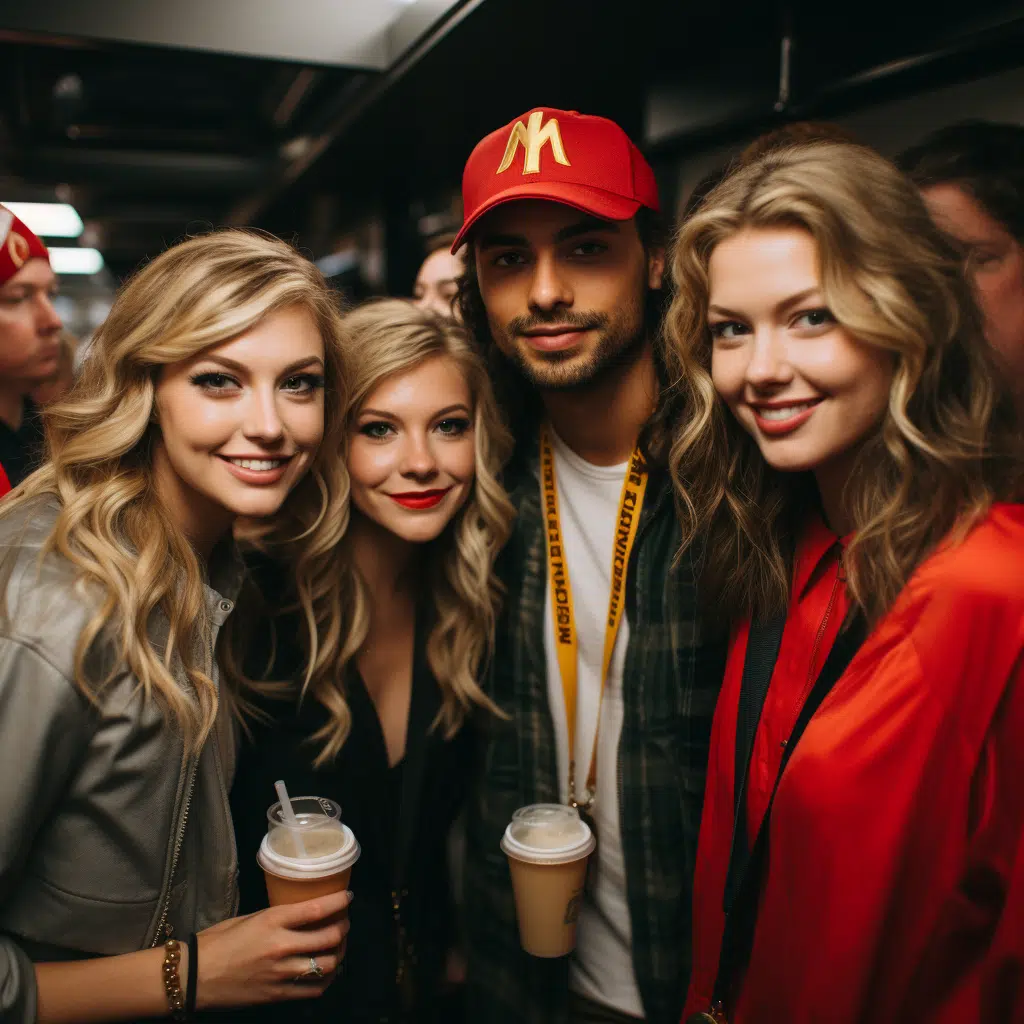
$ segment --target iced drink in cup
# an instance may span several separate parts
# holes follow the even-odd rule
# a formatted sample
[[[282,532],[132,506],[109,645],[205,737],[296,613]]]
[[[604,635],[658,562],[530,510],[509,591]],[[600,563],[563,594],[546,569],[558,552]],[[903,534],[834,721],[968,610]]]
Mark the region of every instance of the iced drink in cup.
[[[535,804],[516,810],[500,844],[509,861],[522,947],[529,954],[540,957],[559,957],[570,953],[576,945],[576,928],[588,859],[597,844],[590,829],[574,808],[557,804]]]
[[[352,869],[360,854],[360,847],[351,830],[340,821],[340,805],[328,799],[317,797],[296,797],[289,800],[290,810],[280,801],[268,810],[269,827],[256,858],[264,872],[270,905],[291,904],[346,890],[349,885]]]

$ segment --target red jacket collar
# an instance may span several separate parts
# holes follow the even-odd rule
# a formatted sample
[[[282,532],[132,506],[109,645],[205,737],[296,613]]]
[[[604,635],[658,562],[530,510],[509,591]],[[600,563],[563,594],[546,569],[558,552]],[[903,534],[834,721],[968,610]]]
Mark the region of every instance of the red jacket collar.
[[[836,557],[835,546],[839,545],[844,551],[854,536],[853,532],[841,537],[829,528],[819,512],[815,509],[807,518],[796,547],[793,576],[793,596],[799,598],[810,584],[823,565]]]

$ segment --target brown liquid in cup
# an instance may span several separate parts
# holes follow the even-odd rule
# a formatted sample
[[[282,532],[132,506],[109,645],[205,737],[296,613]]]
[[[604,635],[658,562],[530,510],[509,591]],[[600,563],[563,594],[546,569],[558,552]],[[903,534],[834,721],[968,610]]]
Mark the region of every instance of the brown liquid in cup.
[[[264,868],[264,872],[269,900],[271,906],[292,904],[333,894],[348,889],[352,868],[350,867],[340,872],[325,876],[300,880],[278,876]]]
[[[538,864],[519,860],[509,853],[508,858],[513,886],[522,948],[533,956],[551,958],[563,956],[571,952],[576,946],[576,928],[583,892],[588,855],[560,864]]]

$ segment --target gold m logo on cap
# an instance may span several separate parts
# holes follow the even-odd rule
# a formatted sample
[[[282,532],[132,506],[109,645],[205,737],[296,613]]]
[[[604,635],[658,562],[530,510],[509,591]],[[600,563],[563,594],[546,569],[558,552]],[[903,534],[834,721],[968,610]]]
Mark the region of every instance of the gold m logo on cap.
[[[496,173],[500,174],[510,168],[520,145],[524,148],[525,153],[523,175],[540,173],[540,156],[544,145],[550,145],[555,161],[564,166],[570,166],[562,141],[557,118],[552,118],[542,126],[543,112],[535,111],[530,115],[527,126],[521,120],[516,122],[509,136],[504,155]]]
[[[16,231],[12,230],[8,233],[7,243],[7,247],[9,255],[16,269],[20,269],[28,259],[30,255],[30,247],[28,241]]]

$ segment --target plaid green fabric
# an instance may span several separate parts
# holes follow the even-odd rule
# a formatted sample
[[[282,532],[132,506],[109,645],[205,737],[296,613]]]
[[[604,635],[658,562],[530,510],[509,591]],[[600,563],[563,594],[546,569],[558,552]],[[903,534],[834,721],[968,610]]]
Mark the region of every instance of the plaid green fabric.
[[[628,571],[626,611],[630,632],[622,682],[625,714],[619,750],[619,800],[633,946],[633,964],[648,1022],[678,1024],[690,973],[691,890],[713,712],[724,670],[725,628],[710,628],[698,618],[694,556],[671,568],[681,538],[667,475],[653,470]],[[477,786],[467,810],[466,889],[469,1020],[497,1024],[556,1024],[565,1020],[568,989],[567,961],[534,959],[520,950],[508,866],[498,844],[513,811],[527,803],[559,801],[554,729],[549,708],[544,641],[544,612],[547,581],[545,545],[537,463],[506,481],[518,512],[517,529],[501,557],[498,570],[507,590],[489,682],[489,694],[510,717],[488,722]]]

